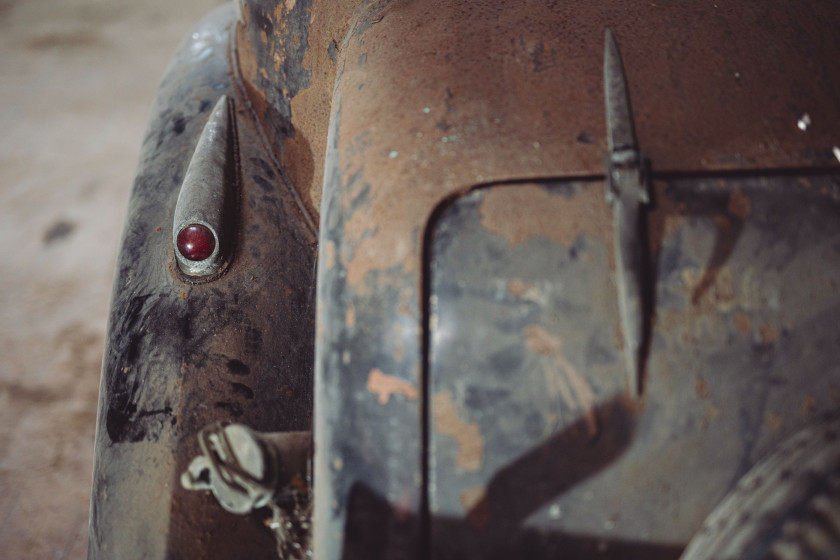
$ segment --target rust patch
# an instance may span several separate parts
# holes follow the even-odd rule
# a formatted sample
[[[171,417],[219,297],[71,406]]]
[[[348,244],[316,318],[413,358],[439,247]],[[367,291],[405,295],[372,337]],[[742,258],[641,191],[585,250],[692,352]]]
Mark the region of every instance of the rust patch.
[[[728,212],[739,219],[744,220],[748,217],[751,212],[751,206],[750,199],[739,190],[735,190],[730,195],[727,207]]]
[[[541,304],[545,304],[545,296],[541,292],[536,285],[529,283],[517,278],[513,278],[507,284],[508,293],[514,297],[519,298],[523,300],[535,302]]]
[[[722,413],[720,408],[711,403],[707,403],[704,409],[704,414],[702,424],[703,428],[707,428],[710,423],[719,419]]]
[[[695,392],[698,398],[705,400],[710,397],[710,389],[708,384],[705,380],[701,378],[697,378],[695,382]]]
[[[508,281],[507,288],[508,292],[513,296],[518,297],[522,295],[530,287],[534,287],[531,285],[518,278],[515,278]]]
[[[348,302],[347,306],[346,317],[346,325],[351,328],[355,326],[356,322],[356,310],[354,305],[352,302]]]
[[[322,193],[324,164],[332,98],[336,77],[337,68],[330,55],[330,45],[341,45],[350,26],[355,2],[336,2],[328,0],[315,0],[311,8],[312,17],[309,28],[307,49],[302,62],[302,67],[310,72],[309,86],[299,91],[291,100],[292,121],[297,134],[285,139],[283,163],[288,169],[290,178],[313,215],[319,216]],[[286,13],[290,13],[295,6],[297,0],[285,0]]]
[[[324,244],[324,263],[327,269],[332,269],[335,264],[335,251],[336,253],[335,244],[331,241],[326,241]]]
[[[729,218],[725,216],[721,215],[717,215],[713,217],[713,222],[718,229],[724,232],[726,232],[732,229],[732,224]]]
[[[778,430],[782,427],[783,423],[782,418],[778,413],[772,411],[767,413],[765,421],[766,426],[774,431]]]
[[[372,393],[378,396],[378,402],[381,404],[386,404],[392,394],[402,394],[406,399],[410,400],[417,399],[419,395],[418,389],[411,383],[393,376],[383,373],[379,368],[373,368],[369,374],[367,384],[367,390]]]
[[[778,336],[776,329],[774,326],[768,323],[761,324],[759,331],[760,339],[763,344],[770,344],[776,341]]]
[[[749,316],[743,313],[738,312],[733,315],[733,323],[736,329],[740,334],[745,335],[749,334],[752,330],[752,321]]]
[[[467,520],[473,527],[479,530],[483,529],[489,524],[490,518],[490,508],[487,498],[485,486],[474,486],[462,491],[459,496],[459,500],[466,513]]]
[[[484,439],[478,423],[466,423],[460,418],[455,404],[449,391],[441,391],[434,395],[432,401],[432,408],[436,431],[441,434],[446,435],[454,439],[458,448],[456,463],[457,469],[468,472],[477,472],[483,464],[484,448]]]
[[[509,188],[495,188],[486,192],[479,208],[480,222],[485,229],[502,237],[513,247],[535,237],[544,237],[568,248],[581,234],[611,247],[613,223],[611,210],[605,199],[603,184],[599,182],[585,185],[579,192],[569,197],[559,194],[552,194],[538,184],[519,185]]]
[[[691,302],[705,312],[716,310],[724,312],[730,311],[736,302],[735,285],[731,269],[726,265],[717,270],[716,274],[711,274],[707,271],[701,272],[694,268],[687,268],[682,271],[682,278],[691,296]]]
[[[656,205],[648,215],[649,245],[650,254],[654,256],[659,253],[664,243],[668,239],[681,228],[685,220],[684,213],[684,208],[674,204],[670,197],[666,194],[667,183],[660,181],[656,181],[653,186],[654,192],[654,198]]]
[[[817,405],[817,402],[815,397],[811,395],[804,396],[800,405],[799,412],[800,416],[805,417],[813,413]]]
[[[551,393],[558,395],[571,409],[581,411],[586,423],[588,435],[593,438],[599,433],[599,425],[595,409],[595,398],[591,388],[582,375],[575,369],[562,352],[562,342],[560,338],[553,335],[539,326],[532,326],[525,329],[526,345],[531,351],[549,358],[543,362],[547,390]]]

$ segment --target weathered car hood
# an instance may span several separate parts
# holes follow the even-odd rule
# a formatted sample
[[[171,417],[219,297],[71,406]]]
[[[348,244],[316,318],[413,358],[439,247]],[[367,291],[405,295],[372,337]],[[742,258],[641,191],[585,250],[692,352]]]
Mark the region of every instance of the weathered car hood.
[[[268,133],[313,212],[318,212],[328,119],[325,103],[343,104],[342,124],[355,132],[341,134],[341,143],[354,143],[358,158],[382,157],[390,172],[410,172],[419,183],[460,184],[516,178],[602,174],[606,145],[602,77],[603,29],[612,28],[621,46],[630,85],[640,143],[657,171],[690,171],[837,166],[832,147],[840,145],[840,73],[824,61],[840,60],[840,26],[836,4],[831,1],[719,3],[600,1],[581,3],[547,2],[334,2],[302,1],[282,3],[247,1],[238,40],[242,74]]]

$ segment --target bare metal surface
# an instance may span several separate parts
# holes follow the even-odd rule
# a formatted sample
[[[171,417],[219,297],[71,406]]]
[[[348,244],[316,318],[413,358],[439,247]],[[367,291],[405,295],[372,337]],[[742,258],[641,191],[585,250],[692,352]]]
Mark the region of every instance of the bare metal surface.
[[[220,272],[229,264],[238,226],[236,211],[238,193],[237,186],[238,181],[237,144],[233,122],[230,117],[233,108],[231,98],[222,95],[213,109],[199,139],[183,181],[175,209],[172,233],[173,245],[179,268],[188,276],[199,277],[207,276]],[[177,238],[180,231],[191,224],[205,225],[212,233],[216,242],[212,254],[202,261],[190,261],[177,250]]]

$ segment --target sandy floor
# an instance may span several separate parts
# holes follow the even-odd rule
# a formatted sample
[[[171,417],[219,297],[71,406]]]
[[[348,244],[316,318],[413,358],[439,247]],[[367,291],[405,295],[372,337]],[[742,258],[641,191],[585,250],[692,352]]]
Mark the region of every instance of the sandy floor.
[[[85,558],[87,545],[88,506],[100,366],[114,263],[134,168],[151,100],[171,53],[191,25],[220,1],[118,0],[0,0],[0,256],[0,538],[0,556],[7,558]]]

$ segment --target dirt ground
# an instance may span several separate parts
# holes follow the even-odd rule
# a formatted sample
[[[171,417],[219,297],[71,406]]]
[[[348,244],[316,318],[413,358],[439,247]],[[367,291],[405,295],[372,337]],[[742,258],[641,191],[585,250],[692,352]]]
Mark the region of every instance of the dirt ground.
[[[94,430],[101,360],[114,263],[133,174],[149,108],[159,81],[174,49],[193,23],[221,1],[115,0],[0,0],[0,256],[0,526],[0,556],[11,559],[42,558],[65,559],[85,558]]]

